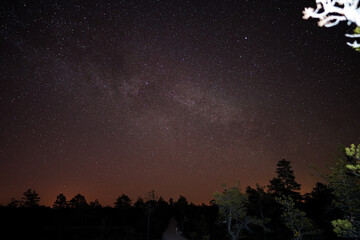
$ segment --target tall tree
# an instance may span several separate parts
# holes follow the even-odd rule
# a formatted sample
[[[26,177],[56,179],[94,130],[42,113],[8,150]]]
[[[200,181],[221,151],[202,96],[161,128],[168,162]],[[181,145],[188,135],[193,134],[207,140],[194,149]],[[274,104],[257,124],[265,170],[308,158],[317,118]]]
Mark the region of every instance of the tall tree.
[[[27,191],[23,193],[23,206],[29,208],[36,207],[40,206],[39,205],[40,198],[39,195],[35,190],[29,189]]]
[[[327,238],[332,239],[336,237],[333,231],[333,228],[329,220],[329,219],[333,219],[337,217],[338,211],[334,211],[333,203],[334,197],[333,191],[328,184],[317,182],[311,193],[305,194],[304,203],[304,210],[307,214],[307,216],[313,220],[319,228],[323,229],[321,234]]]
[[[59,194],[56,199],[54,203],[53,204],[53,208],[56,209],[63,209],[68,207],[68,203],[66,198],[64,194]]]
[[[127,195],[123,194],[120,196],[119,196],[114,204],[115,208],[118,208],[123,209],[131,207],[131,201],[132,201]]]
[[[287,227],[292,231],[293,235],[293,240],[302,240],[303,236],[306,235],[312,235],[316,233],[315,228],[313,223],[310,219],[306,217],[306,213],[296,208],[295,207],[295,203],[293,199],[289,196],[281,198],[276,198],[277,202],[282,205],[283,209],[283,213],[281,216]]]
[[[149,240],[150,236],[150,222],[151,216],[154,211],[155,210],[158,198],[155,194],[155,191],[153,190],[149,192],[148,191],[146,198],[145,196],[146,203],[145,201],[145,206],[147,213],[148,216],[147,221],[147,240]]]
[[[295,178],[294,173],[291,166],[291,162],[284,159],[281,159],[277,164],[276,172],[277,176],[270,180],[270,184],[268,186],[268,191],[277,197],[288,196],[292,197],[292,199],[297,200],[301,199],[301,196],[299,192],[296,192],[301,189],[301,185],[295,181]]]
[[[184,228],[187,221],[187,210],[189,205],[187,200],[185,196],[180,195],[178,199],[174,204],[175,209],[181,233],[182,232],[184,232]]]
[[[331,169],[331,172],[326,178],[330,186],[333,190],[335,197],[335,206],[342,211],[343,215],[342,219],[333,220],[332,224],[334,228],[334,231],[338,236],[343,237],[356,239],[360,239],[360,185],[359,178],[347,167],[350,165],[356,164],[356,160],[352,156],[348,154],[347,150],[342,153],[342,157],[339,157],[335,164]],[[348,155],[345,157],[343,156]]]
[[[162,208],[166,208],[170,205],[163,199],[164,198],[160,196],[158,199],[157,206]]]
[[[145,207],[144,199],[142,197],[138,197],[135,203],[134,202],[134,207],[138,209],[144,209]]]
[[[265,192],[264,187],[263,187],[258,184],[256,184],[256,189],[251,188],[250,186],[246,188],[246,193],[248,197],[250,203],[249,204],[249,210],[259,219],[259,224],[263,231],[263,239],[266,239],[266,233],[270,231],[268,227],[268,223],[270,222],[270,218],[267,217],[267,211],[272,210],[270,209],[272,206],[272,202],[269,196],[270,195]]]
[[[221,193],[217,192],[214,194],[215,200],[215,204],[219,207],[219,211],[220,217],[223,222],[227,224],[227,230],[232,239],[235,240],[239,239],[240,235],[245,229],[249,230],[249,224],[252,223],[252,219],[247,214],[247,209],[248,199],[246,194],[241,193],[240,189],[239,189],[238,185],[229,188],[224,185],[224,191]]]
[[[95,209],[102,208],[102,206],[99,201],[100,200],[96,199],[95,200],[89,203],[89,207],[93,209]]]
[[[87,208],[88,206],[88,204],[84,196],[80,194],[78,194],[72,198],[69,202],[69,206],[72,208]]]

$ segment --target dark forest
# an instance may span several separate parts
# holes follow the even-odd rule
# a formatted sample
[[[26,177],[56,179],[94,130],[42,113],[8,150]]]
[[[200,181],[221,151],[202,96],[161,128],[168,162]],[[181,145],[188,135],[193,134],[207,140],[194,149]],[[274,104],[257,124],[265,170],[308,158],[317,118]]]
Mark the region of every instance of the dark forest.
[[[126,194],[122,194],[114,201],[114,206],[102,206],[98,200],[88,203],[84,195],[79,194],[68,200],[64,194],[59,194],[52,206],[43,206],[39,195],[35,190],[29,189],[23,193],[22,199],[18,200],[13,198],[8,205],[0,207],[4,230],[16,238],[45,239],[141,239],[154,240],[189,239],[194,240],[249,239],[339,239],[343,237],[354,239],[359,238],[360,197],[357,160],[360,150],[360,146],[353,145],[340,153],[337,159],[330,168],[328,173],[322,175],[325,183],[318,182],[310,193],[300,195],[301,186],[296,180],[291,166],[291,162],[284,159],[278,161],[274,178],[269,181],[269,185],[265,186],[247,187],[242,192],[238,184],[232,187],[223,186],[223,192],[214,192],[214,199],[205,204],[197,205],[188,202],[185,196],[180,195],[178,199],[170,199],[166,201],[153,190],[148,192],[145,197],[139,197],[133,201]]]

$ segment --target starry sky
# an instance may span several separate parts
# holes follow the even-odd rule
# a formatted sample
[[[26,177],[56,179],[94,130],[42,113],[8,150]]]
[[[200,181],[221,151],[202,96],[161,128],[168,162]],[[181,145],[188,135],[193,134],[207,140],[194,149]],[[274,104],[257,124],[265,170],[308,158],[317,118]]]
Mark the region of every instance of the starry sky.
[[[306,7],[315,7],[315,1],[282,0],[212,0],[208,1],[154,0],[46,0],[34,1],[8,0],[0,2],[0,203],[7,204],[12,197],[19,198],[30,187],[40,194],[42,204],[51,205],[59,193],[64,193],[69,199],[80,192],[89,202],[98,199],[104,205],[112,205],[118,196],[124,193],[135,199],[154,189],[157,194],[166,200],[183,196],[194,203],[209,202],[222,183],[233,184],[238,180],[243,189],[249,185],[266,185],[275,174],[276,162],[284,158],[292,162],[297,181],[302,184],[303,191],[310,191],[318,178],[310,175],[310,166],[322,167],[333,160],[337,144],[360,143],[360,96],[360,54],[348,47],[344,34],[354,29],[345,23],[333,28],[319,28],[314,20],[302,20],[302,10]]]

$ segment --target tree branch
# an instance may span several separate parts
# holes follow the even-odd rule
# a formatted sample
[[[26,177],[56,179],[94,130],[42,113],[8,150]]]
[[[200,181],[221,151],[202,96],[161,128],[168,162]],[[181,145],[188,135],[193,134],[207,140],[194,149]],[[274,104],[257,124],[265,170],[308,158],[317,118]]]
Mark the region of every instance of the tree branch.
[[[360,27],[360,13],[359,0],[316,0],[317,7],[316,9],[312,8],[305,8],[303,12],[303,19],[315,18],[319,19],[318,24],[321,28],[323,26],[328,27],[332,27],[338,25],[342,21],[347,21],[348,25],[353,23]],[[352,43],[347,43],[350,47],[356,48],[360,47],[360,44],[355,41]],[[359,34],[346,34],[346,37],[359,38],[360,36]]]

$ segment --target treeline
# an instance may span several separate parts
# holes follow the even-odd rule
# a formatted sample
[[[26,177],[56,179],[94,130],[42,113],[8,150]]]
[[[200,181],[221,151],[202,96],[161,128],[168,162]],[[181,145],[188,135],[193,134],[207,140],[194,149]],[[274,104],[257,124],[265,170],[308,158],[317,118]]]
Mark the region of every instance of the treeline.
[[[134,201],[124,194],[120,195],[114,202],[114,207],[102,207],[98,200],[88,203],[83,195],[78,194],[69,200],[62,194],[58,195],[51,208],[39,205],[40,198],[36,191],[28,189],[21,200],[12,199],[8,206],[1,208],[1,217],[6,220],[5,229],[11,229],[12,233],[25,232],[34,236],[39,239],[160,239],[167,226],[170,218],[174,217],[178,224],[178,229],[188,240],[257,239],[343,239],[360,239],[360,194],[359,173],[357,169],[357,155],[342,152],[327,174],[323,176],[326,183],[317,183],[312,192],[300,195],[301,186],[296,180],[291,166],[291,162],[284,159],[278,162],[274,178],[270,180],[267,186],[246,187],[242,192],[238,186],[229,187],[225,186],[223,191],[214,194],[214,198],[209,205],[197,205],[188,202],[184,195],[175,200],[166,201],[161,197],[157,197],[154,191],[148,192],[147,196]],[[360,153],[360,149],[355,150]]]
[[[4,220],[5,228],[5,232],[9,231],[11,236],[17,233],[16,239],[22,237],[29,237],[39,239],[134,239],[138,240],[155,239],[162,239],[162,233],[166,230],[170,218],[175,218],[178,224],[178,231],[184,235],[194,239],[211,239],[210,235],[217,239],[222,239],[226,234],[217,223],[218,209],[215,205],[197,205],[188,202],[184,196],[180,196],[177,200],[170,199],[169,201],[165,201],[162,197],[157,197],[154,190],[149,192],[145,198],[139,197],[136,201],[132,201],[127,195],[123,194],[117,198],[112,207],[108,206],[103,206],[96,200],[87,204],[85,197],[78,194],[68,201],[62,193],[58,195],[51,208],[39,204],[40,198],[38,194],[35,190],[29,189],[23,194],[23,198],[19,200],[12,199],[8,205],[1,208],[1,215]]]

